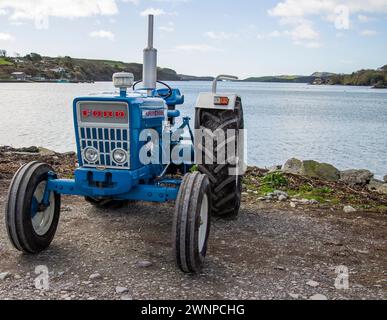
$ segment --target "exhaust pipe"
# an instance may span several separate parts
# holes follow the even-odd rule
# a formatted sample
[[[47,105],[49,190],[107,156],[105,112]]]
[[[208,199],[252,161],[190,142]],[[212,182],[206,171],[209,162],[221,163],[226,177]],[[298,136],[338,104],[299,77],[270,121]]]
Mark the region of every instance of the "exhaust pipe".
[[[149,15],[148,20],[149,18],[148,27],[148,45],[146,49],[144,49],[143,68],[143,81],[144,89],[148,90],[148,95],[150,96],[152,91],[156,89],[157,85],[157,49],[153,48],[154,38],[154,15]]]

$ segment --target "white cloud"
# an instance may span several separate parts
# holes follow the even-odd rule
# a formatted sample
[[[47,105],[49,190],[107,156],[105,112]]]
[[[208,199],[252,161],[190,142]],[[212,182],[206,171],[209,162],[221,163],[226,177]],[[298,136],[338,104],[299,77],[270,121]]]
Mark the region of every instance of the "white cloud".
[[[11,34],[5,33],[1,33],[0,31],[0,41],[12,41],[15,39]]]
[[[360,32],[360,35],[365,36],[374,36],[378,34],[378,32],[374,30],[370,30],[366,29],[368,30],[364,30]]]
[[[363,23],[367,23],[369,22],[378,20],[377,18],[368,16],[367,15],[359,14],[357,18],[358,18],[359,21]]]
[[[362,0],[280,0],[276,6],[268,11],[269,15],[279,18],[282,25],[290,27],[290,30],[285,31],[293,40],[295,44],[304,46],[310,48],[314,48],[322,46],[319,40],[319,32],[315,30],[310,17],[318,16],[333,23],[338,30],[348,30],[351,26],[350,18],[352,14],[358,14],[357,18],[361,22],[368,22],[371,18],[367,14],[378,13],[387,13],[387,0],[370,0],[366,1]],[[374,35],[366,32],[366,35]]]
[[[118,13],[118,9],[116,0],[65,0],[67,1],[59,0],[0,0],[0,10],[9,10],[10,20],[31,20],[42,19],[42,17],[50,17],[73,18],[85,17],[103,15],[114,15]]]
[[[314,30],[312,24],[309,22],[304,21],[304,22],[296,26],[293,30],[285,32],[295,41],[311,40],[315,40],[319,38],[319,34],[318,32]]]
[[[239,34],[235,33],[219,32],[209,31],[210,32],[206,32],[205,35],[207,37],[214,40],[227,40],[233,38],[238,38],[239,36]]]
[[[194,52],[192,51],[204,53],[211,52],[217,52],[221,51],[221,50],[215,47],[209,45],[203,44],[188,44],[186,45],[180,45],[175,47],[177,50],[182,51],[189,51]]]
[[[131,3],[135,5],[138,5],[140,2],[140,0],[121,0],[122,2]]]
[[[94,31],[89,34],[90,37],[94,38],[98,38],[107,39],[111,41],[112,41],[115,39],[115,35],[112,32],[103,30],[98,30],[100,31]]]
[[[257,36],[258,39],[262,40],[264,39],[277,38],[281,36],[281,32],[280,32],[276,30],[277,31],[273,31],[268,33],[259,33]]]
[[[283,0],[276,5],[273,9],[269,10],[270,15],[284,18],[289,17],[304,17],[309,15],[334,14],[337,7],[342,6],[347,6],[351,14],[362,12],[374,13],[387,12],[387,0],[366,0],[368,1],[360,0]]]
[[[141,16],[146,16],[150,15],[159,16],[164,15],[167,13],[162,9],[153,8],[149,8],[141,12]]]
[[[173,22],[169,22],[168,25],[164,26],[160,26],[159,29],[161,31],[170,33],[175,31],[174,23]]]

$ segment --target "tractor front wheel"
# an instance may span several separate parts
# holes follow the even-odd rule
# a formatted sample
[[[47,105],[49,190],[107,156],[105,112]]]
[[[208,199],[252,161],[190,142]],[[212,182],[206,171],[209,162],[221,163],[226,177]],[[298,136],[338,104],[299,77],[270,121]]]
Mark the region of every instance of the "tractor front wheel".
[[[210,184],[206,175],[196,172],[192,174],[187,174],[184,178],[181,186],[176,204],[175,214],[173,226],[173,250],[177,265],[185,273],[197,274],[202,270],[207,251],[210,228],[211,192]]]
[[[25,253],[32,254],[36,254],[41,252],[49,247],[56,233],[59,220],[61,205],[61,199],[60,195],[54,192],[50,192],[48,199],[48,203],[44,205],[43,201],[49,174],[54,171],[49,165],[37,162],[33,162],[21,167],[12,180],[8,195],[6,206],[6,226],[9,238],[16,249]]]

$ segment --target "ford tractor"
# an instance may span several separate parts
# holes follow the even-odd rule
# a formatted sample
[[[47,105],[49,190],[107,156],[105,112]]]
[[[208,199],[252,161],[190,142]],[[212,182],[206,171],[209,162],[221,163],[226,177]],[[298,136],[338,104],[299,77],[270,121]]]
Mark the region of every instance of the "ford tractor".
[[[173,224],[172,239],[173,253],[178,267],[185,273],[198,273],[202,270],[208,246],[211,216],[229,219],[237,218],[240,207],[242,187],[241,180],[243,171],[239,165],[243,150],[240,137],[244,125],[241,98],[235,94],[217,94],[217,81],[235,79],[229,76],[219,76],[214,80],[212,92],[199,94],[196,106],[195,130],[190,129],[190,118],[181,118],[177,106],[184,104],[184,97],[179,89],[173,89],[167,84],[157,80],[157,51],[153,46],[154,17],[149,15],[148,46],[144,51],[143,79],[135,83],[133,74],[121,72],[113,75],[116,93],[108,95],[77,97],[72,106],[77,148],[78,164],[73,179],[59,179],[53,168],[44,163],[32,162],[19,169],[11,182],[6,207],[6,225],[10,241],[16,249],[27,254],[37,254],[48,248],[56,233],[61,211],[61,196],[68,195],[84,197],[91,205],[108,209],[119,207],[130,201],[142,201],[160,203],[175,201],[176,206]],[[231,132],[224,143],[213,137],[222,132]],[[225,161],[217,161],[218,157],[227,154]],[[228,156],[230,150],[237,150],[232,158]]]

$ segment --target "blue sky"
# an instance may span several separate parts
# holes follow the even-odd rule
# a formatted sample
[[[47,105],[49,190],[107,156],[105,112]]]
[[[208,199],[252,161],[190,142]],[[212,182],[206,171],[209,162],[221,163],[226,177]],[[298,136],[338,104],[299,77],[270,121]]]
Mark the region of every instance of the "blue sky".
[[[159,50],[159,66],[174,68],[180,73],[198,75],[214,75],[222,73],[234,74],[242,77],[283,74],[310,74],[316,71],[350,72],[363,68],[376,68],[387,64],[387,0],[270,0],[264,1],[240,0],[68,0],[0,0],[0,47],[8,50],[9,54],[35,52],[45,55],[111,59],[132,62],[141,62],[143,49],[146,41],[146,23],[145,14],[151,12],[156,14],[156,45]]]

